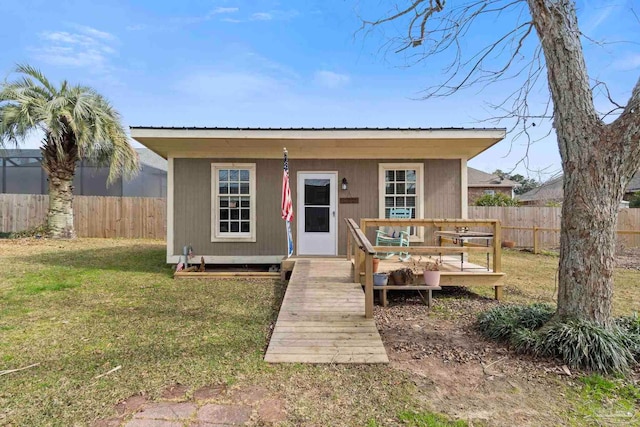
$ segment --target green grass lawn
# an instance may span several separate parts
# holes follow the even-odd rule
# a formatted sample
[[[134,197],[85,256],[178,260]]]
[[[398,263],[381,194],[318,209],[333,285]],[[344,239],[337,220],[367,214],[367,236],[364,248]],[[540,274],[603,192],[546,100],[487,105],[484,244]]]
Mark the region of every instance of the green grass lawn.
[[[557,271],[559,259],[556,254],[537,255],[517,250],[503,249],[502,268],[506,275],[505,284],[507,288],[504,294],[504,301],[509,303],[528,304],[534,302],[540,302],[555,303],[557,292]],[[629,315],[635,312],[640,312],[640,271],[634,270],[616,269],[615,274],[614,301],[614,312],[615,316]],[[493,296],[493,291],[488,288],[476,287],[474,291],[487,296]],[[476,254],[470,260],[479,264],[486,261]]]
[[[312,419],[326,426],[335,415],[340,416],[346,425],[362,425],[381,414],[392,416],[406,407],[413,407],[413,383],[403,375],[383,367],[367,366],[354,368],[287,365],[270,366],[262,361],[271,322],[275,319],[284,288],[273,280],[173,280],[170,268],[164,263],[165,251],[163,242],[81,239],[73,242],[33,241],[0,241],[2,269],[0,273],[0,371],[40,363],[38,367],[0,377],[0,425],[28,426],[90,424],[93,420],[113,416],[113,404],[136,393],[146,393],[153,399],[172,383],[186,384],[193,389],[210,384],[260,384],[283,396],[296,396],[296,408],[290,411],[290,419]],[[328,412],[318,402],[319,398],[327,399],[335,408]],[[95,377],[121,365],[120,370],[102,378]]]
[[[348,366],[268,365],[262,361],[270,326],[276,316],[284,288],[274,280],[172,280],[170,267],[165,264],[164,242],[138,240],[80,239],[70,242],[23,240],[0,240],[0,370],[12,369],[39,363],[37,367],[0,377],[0,425],[29,426],[52,425],[90,425],[94,420],[113,416],[115,403],[141,392],[154,399],[169,385],[176,383],[187,384],[191,389],[214,384],[239,385],[259,384],[286,400],[289,425],[449,425],[446,419],[427,411],[434,406],[423,400],[409,374],[389,366]],[[504,270],[508,272],[506,299],[513,302],[551,301],[556,258],[509,252],[504,255]],[[618,272],[616,289],[616,311],[623,314],[637,309],[640,291],[636,290],[640,272]],[[94,378],[118,366],[122,369],[101,378]]]

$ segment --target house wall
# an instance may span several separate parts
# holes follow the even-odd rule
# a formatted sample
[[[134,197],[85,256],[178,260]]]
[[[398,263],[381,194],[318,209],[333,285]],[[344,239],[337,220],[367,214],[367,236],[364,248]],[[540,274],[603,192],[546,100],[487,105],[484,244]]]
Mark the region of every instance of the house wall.
[[[282,159],[185,159],[175,158],[173,162],[174,213],[173,218],[173,255],[181,255],[183,245],[191,244],[196,255],[215,256],[264,256],[284,254],[286,250],[285,229],[280,213],[282,169]],[[256,204],[257,208],[256,229],[256,242],[211,242],[211,163],[226,163],[256,163]],[[359,198],[359,204],[338,204],[339,254],[346,254],[346,229],[343,218],[378,217],[378,163],[416,163],[415,159],[397,160],[351,160],[331,159],[313,160],[291,159],[289,163],[294,211],[297,207],[296,175],[300,171],[338,171],[338,198]],[[424,193],[425,199],[424,216],[438,218],[461,218],[461,161],[457,159],[429,159],[424,161]],[[344,191],[339,188],[340,181],[346,177],[349,183],[348,190]],[[295,242],[296,223],[295,218],[292,227]],[[369,238],[373,239],[373,231],[369,230]]]
[[[497,193],[501,193],[506,195],[510,197],[512,196],[512,189],[508,187],[494,187],[489,186],[485,187],[468,187],[468,201],[469,205],[473,205],[477,199],[481,197],[485,194],[485,190],[493,190]]]

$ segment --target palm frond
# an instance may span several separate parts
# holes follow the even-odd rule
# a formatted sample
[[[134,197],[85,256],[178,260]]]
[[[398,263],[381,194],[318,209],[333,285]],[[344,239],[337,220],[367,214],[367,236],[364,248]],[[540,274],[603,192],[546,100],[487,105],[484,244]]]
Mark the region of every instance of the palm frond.
[[[58,91],[55,87],[44,75],[41,71],[29,65],[25,64],[18,64],[15,70],[16,72],[30,76],[35,79],[48,91],[50,96],[52,96]]]
[[[16,69],[21,75],[13,81],[0,84],[0,143],[7,141],[18,144],[24,140],[27,134],[34,130],[42,130],[46,136],[45,143],[49,155],[57,155],[60,160],[72,160],[84,158],[110,167],[108,182],[113,182],[118,176],[131,177],[139,171],[138,155],[130,144],[119,114],[108,101],[91,87],[80,85],[71,85],[64,80],[58,89],[37,69],[28,65],[18,65]]]

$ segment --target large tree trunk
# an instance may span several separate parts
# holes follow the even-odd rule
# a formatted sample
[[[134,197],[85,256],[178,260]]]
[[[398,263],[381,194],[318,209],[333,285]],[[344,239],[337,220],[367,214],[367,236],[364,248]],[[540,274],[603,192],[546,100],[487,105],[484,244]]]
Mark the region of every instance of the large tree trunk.
[[[612,310],[613,274],[618,207],[630,178],[640,165],[640,145],[638,141],[638,122],[637,105],[639,96],[638,85],[634,90],[631,100],[619,118],[611,124],[605,124],[595,110],[591,86],[586,70],[574,2],[570,0],[528,0],[532,18],[541,42],[547,66],[549,86],[554,104],[554,120],[564,172],[564,197],[562,213],[557,317],[562,319],[577,318],[590,320],[606,326],[610,324]]]
[[[620,158],[613,161],[612,157],[594,149],[577,171],[574,162],[565,160],[564,189],[564,199],[562,209],[558,298],[558,307],[557,316],[562,319],[577,318],[591,320],[603,325],[609,325],[612,312],[613,279],[618,211],[625,185],[619,171]],[[593,147],[599,142],[604,143],[589,135],[580,136]]]
[[[73,198],[73,180],[78,159],[78,152],[73,135],[66,135],[61,144],[56,145],[48,135],[41,150],[43,155],[42,167],[47,173],[49,181],[49,208],[47,222],[51,238],[76,238],[74,226],[72,202]]]
[[[57,177],[50,177],[49,182],[49,200],[48,223],[48,227],[51,237],[56,238],[75,238],[74,219],[72,204],[73,198],[73,176],[69,179],[64,179]]]

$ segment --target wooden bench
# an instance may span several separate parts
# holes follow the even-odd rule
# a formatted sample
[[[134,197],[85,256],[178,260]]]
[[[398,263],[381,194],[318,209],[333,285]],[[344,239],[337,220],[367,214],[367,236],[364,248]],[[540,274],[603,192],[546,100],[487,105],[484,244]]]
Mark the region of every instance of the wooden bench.
[[[383,307],[387,307],[388,303],[387,298],[387,290],[413,290],[417,291],[424,303],[430,308],[432,307],[432,291],[443,289],[439,286],[415,285],[386,285],[382,286],[374,286],[374,290],[380,291],[380,297],[381,303]],[[426,298],[422,293],[423,290],[428,292]]]

